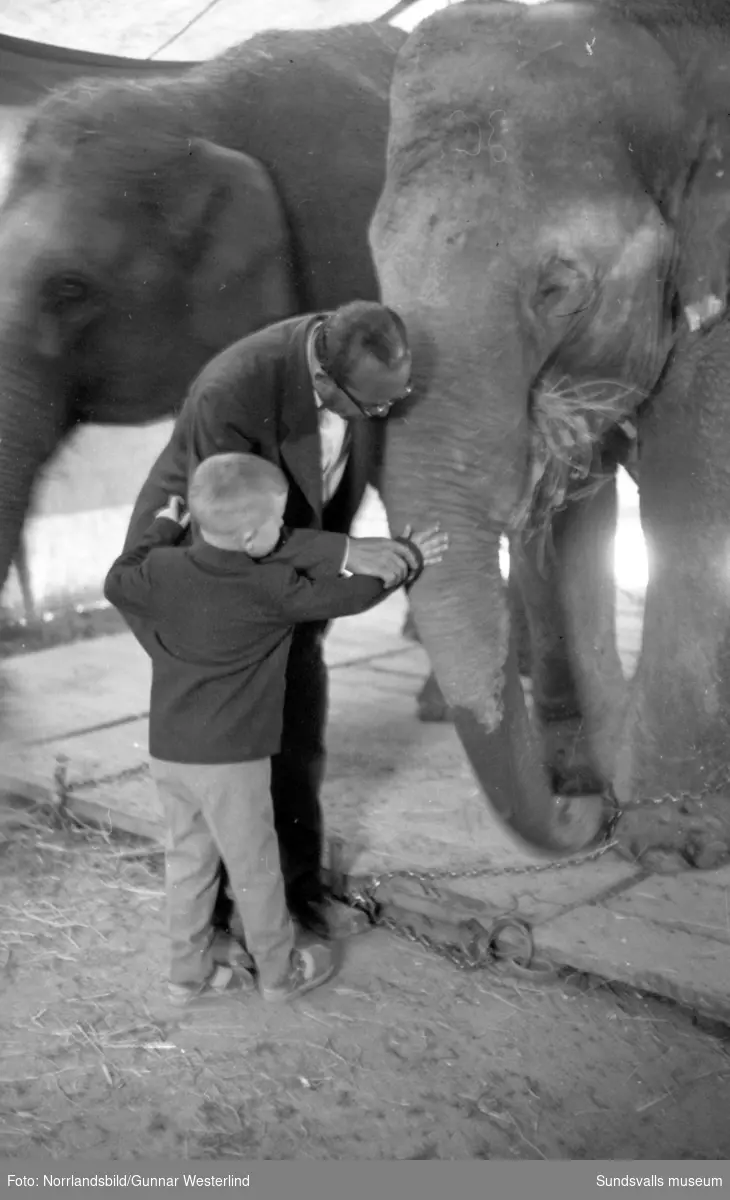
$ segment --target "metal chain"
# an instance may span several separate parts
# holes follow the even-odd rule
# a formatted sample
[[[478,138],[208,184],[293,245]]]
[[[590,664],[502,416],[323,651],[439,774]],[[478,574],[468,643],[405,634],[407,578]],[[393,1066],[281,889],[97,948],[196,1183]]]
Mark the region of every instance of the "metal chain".
[[[449,960],[461,970],[471,970],[491,965],[498,959],[528,972],[534,951],[531,928],[526,919],[514,913],[502,913],[494,920],[490,929],[486,929],[476,920],[460,922],[458,928],[469,935],[469,945],[439,942],[423,933],[417,933],[407,925],[384,914],[377,898],[378,889],[389,880],[407,878],[416,880],[426,891],[437,897],[439,893],[433,884],[439,880],[493,877],[530,876],[581,865],[598,859],[618,844],[611,839],[590,852],[561,860],[521,866],[497,867],[490,863],[464,869],[423,870],[403,869],[373,875],[357,887],[350,887],[344,899],[350,906],[363,911],[374,925],[387,929]],[[518,928],[527,943],[527,951],[521,964],[517,963],[515,954],[500,953],[497,944],[498,935],[509,927]]]
[[[658,807],[665,803],[680,803],[687,800],[698,802],[730,782],[730,770],[725,770],[710,781],[704,790],[698,793],[684,791],[676,794],[666,793],[659,797],[647,797],[620,806],[611,786],[603,793],[608,812],[604,826],[604,843],[590,852],[551,862],[499,868],[489,864],[481,864],[469,869],[416,870],[402,869],[374,875],[358,889],[352,890],[347,898],[350,904],[365,911],[373,923],[451,961],[460,970],[471,970],[489,965],[499,959],[512,968],[517,967],[529,975],[532,958],[532,935],[528,924],[523,918],[507,915],[498,916],[490,930],[481,929],[472,943],[476,953],[454,943],[439,943],[426,934],[419,933],[381,913],[376,891],[385,883],[394,879],[412,879],[420,883],[424,890],[438,897],[438,890],[431,885],[438,880],[495,877],[530,876],[573,867],[597,860],[621,843],[613,836],[623,815],[627,812]],[[525,965],[517,964],[513,956],[497,953],[496,935],[508,925],[519,926],[529,939],[530,949]],[[536,973],[546,977],[550,972]]]
[[[606,789],[604,796],[611,805],[613,810],[607,820],[606,835],[611,838],[624,814],[649,809],[655,809],[666,804],[680,805],[687,802],[699,804],[722,789],[730,785],[730,768],[724,767],[714,772],[709,778],[704,788],[698,791],[683,790],[675,793],[666,792],[659,796],[649,796],[619,804],[611,786]]]
[[[490,876],[515,876],[540,874],[549,871],[560,870],[597,860],[618,844],[614,839],[584,854],[546,863],[519,866],[497,867],[491,863],[478,865],[468,869],[459,868],[455,869],[428,870],[402,869],[385,872],[372,876],[368,884],[368,889],[374,894],[382,884],[396,878],[411,878],[420,883],[449,879],[478,878]]]
[[[534,949],[531,929],[527,921],[519,916],[504,915],[497,918],[490,929],[484,928],[476,919],[459,923],[459,928],[468,936],[468,944],[452,942],[438,942],[427,934],[415,932],[408,924],[400,923],[391,917],[381,916],[377,921],[377,925],[448,960],[460,970],[473,970],[493,966],[497,961],[517,966],[526,971],[533,959]],[[518,928],[526,943],[526,952],[521,955],[514,953],[510,955],[500,952],[497,941],[499,934],[507,927]],[[517,964],[518,957],[523,959],[523,963]]]
[[[678,804],[687,801],[701,802],[705,799],[726,787],[730,786],[730,767],[723,765],[710,774],[704,787],[696,792],[684,790],[676,793],[666,792],[659,796],[648,796],[635,801],[630,801],[620,807],[620,812],[654,807],[667,803]],[[615,800],[612,789],[608,788],[606,793],[607,797]]]
[[[472,970],[486,965],[483,961],[471,958],[462,948],[450,943],[446,944],[438,943],[425,934],[418,934],[407,926],[399,923],[389,917],[381,917],[377,922],[378,927],[390,930],[394,934],[422,947],[449,961],[460,970]]]
[[[449,960],[462,971],[486,966],[500,957],[513,968],[518,965],[510,955],[499,954],[495,943],[497,933],[507,925],[518,925],[529,939],[531,948],[524,966],[518,967],[528,972],[532,956],[532,938],[529,924],[521,918],[508,915],[498,917],[490,930],[482,929],[472,944],[477,953],[470,952],[462,945],[440,943],[423,933],[419,933],[383,914],[376,894],[384,883],[396,879],[413,879],[434,896],[438,896],[438,890],[433,885],[436,881],[494,877],[526,877],[567,869],[598,860],[620,844],[614,834],[624,812],[644,808],[653,808],[667,800],[678,801],[685,798],[700,799],[696,795],[685,793],[657,798],[648,798],[621,806],[610,786],[604,793],[606,808],[603,843],[591,851],[560,860],[520,866],[496,867],[491,863],[477,865],[471,868],[431,870],[401,869],[373,875],[358,888],[350,889],[346,902],[365,912],[374,924],[387,929]]]

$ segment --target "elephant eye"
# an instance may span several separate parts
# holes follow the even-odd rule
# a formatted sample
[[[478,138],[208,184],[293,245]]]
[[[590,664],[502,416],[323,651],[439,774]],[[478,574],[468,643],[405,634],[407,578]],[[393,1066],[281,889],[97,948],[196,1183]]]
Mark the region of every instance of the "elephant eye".
[[[73,275],[64,275],[51,280],[47,289],[50,302],[57,305],[78,304],[88,299],[90,292],[89,284],[83,278]]]

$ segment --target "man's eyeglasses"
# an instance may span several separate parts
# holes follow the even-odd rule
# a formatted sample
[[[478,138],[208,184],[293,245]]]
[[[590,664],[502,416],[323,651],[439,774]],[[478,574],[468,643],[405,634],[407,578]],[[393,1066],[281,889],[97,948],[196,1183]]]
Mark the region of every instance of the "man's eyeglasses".
[[[359,411],[363,416],[369,419],[376,417],[385,417],[393,406],[397,403],[410,397],[413,391],[413,385],[409,382],[401,395],[393,398],[388,401],[381,404],[366,407],[361,404],[343,384],[333,380],[337,387]]]

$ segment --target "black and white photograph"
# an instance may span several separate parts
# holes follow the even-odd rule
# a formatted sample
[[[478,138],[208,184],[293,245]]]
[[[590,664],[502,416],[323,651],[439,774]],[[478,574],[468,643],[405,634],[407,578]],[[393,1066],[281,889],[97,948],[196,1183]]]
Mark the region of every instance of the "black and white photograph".
[[[148,1194],[359,1195],[357,1165],[434,1162],[361,1181],[370,1197],[667,1195],[730,1187],[730,153],[730,0],[1,0],[0,38],[0,1193],[146,1189]],[[267,1184],[266,1164],[297,1164],[290,1182]],[[345,1174],[319,1177],[314,1165],[337,1163]]]

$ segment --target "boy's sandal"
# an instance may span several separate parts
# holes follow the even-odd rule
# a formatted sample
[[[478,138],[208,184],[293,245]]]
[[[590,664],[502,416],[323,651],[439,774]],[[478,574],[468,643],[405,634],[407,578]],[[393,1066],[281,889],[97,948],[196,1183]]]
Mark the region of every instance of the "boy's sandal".
[[[199,984],[168,984],[168,995],[170,1003],[178,1007],[186,1007],[223,999],[238,999],[252,993],[255,988],[253,977],[246,971],[240,974],[235,973],[229,966],[217,965],[211,977]]]
[[[247,950],[238,940],[229,933],[218,929],[215,933],[212,948],[214,962],[219,965],[230,967],[236,970],[254,971],[254,962]]]

